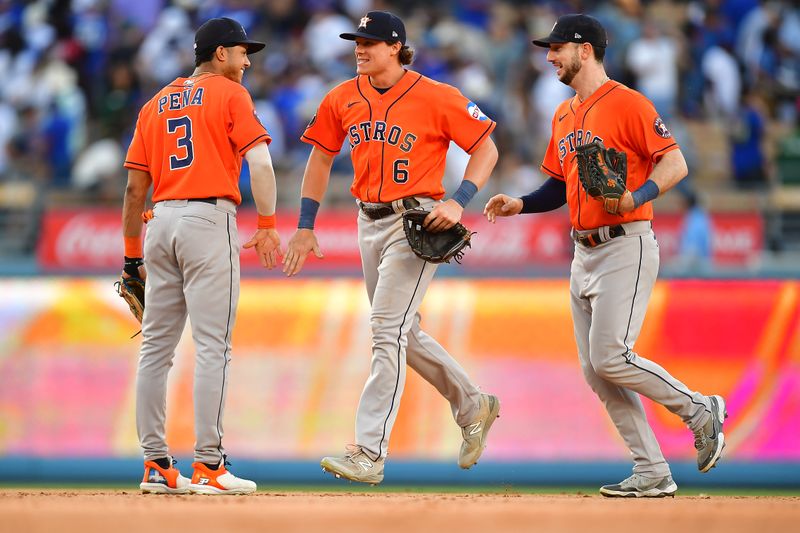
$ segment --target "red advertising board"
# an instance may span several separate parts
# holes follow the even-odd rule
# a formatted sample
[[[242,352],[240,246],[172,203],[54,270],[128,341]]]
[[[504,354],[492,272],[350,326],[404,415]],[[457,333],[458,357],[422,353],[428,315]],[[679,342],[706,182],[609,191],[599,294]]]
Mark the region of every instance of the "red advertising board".
[[[501,219],[493,225],[476,213],[465,214],[464,223],[477,234],[462,266],[466,272],[536,269],[543,267],[567,267],[572,255],[572,243],[569,237],[569,223],[564,212]],[[119,270],[123,253],[120,211],[115,209],[56,209],[46,212],[38,248],[38,263],[47,272],[98,272]],[[325,258],[321,261],[311,257],[304,268],[309,271],[352,272],[360,269],[355,210],[321,211],[315,230]],[[712,215],[712,247],[714,263],[735,266],[743,266],[757,259],[763,247],[763,221],[758,213]],[[659,214],[654,224],[663,260],[669,261],[678,252],[683,222],[679,215]],[[246,242],[256,229],[256,215],[253,209],[242,209],[237,217],[241,242]],[[278,227],[285,245],[295,230],[297,212],[284,210],[278,213]],[[254,253],[243,249],[241,256],[242,270],[253,272],[261,268]]]

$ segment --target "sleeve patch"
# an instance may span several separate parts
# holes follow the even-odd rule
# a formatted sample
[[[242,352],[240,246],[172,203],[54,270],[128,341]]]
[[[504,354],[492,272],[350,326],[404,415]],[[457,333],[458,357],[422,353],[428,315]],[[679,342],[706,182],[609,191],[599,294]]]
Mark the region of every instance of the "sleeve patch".
[[[472,118],[477,120],[482,121],[488,120],[488,118],[479,108],[476,103],[469,101],[466,107],[467,112]]]
[[[655,119],[653,127],[656,133],[663,138],[670,138],[671,134],[664,123],[660,116]]]

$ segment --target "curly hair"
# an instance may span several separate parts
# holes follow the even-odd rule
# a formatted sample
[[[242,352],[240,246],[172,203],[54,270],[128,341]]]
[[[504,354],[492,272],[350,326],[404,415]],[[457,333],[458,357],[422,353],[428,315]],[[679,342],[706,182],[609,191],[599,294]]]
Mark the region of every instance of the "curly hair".
[[[399,53],[399,58],[401,65],[409,65],[412,63],[414,55],[414,49],[413,49],[406,45],[402,45],[401,49]]]

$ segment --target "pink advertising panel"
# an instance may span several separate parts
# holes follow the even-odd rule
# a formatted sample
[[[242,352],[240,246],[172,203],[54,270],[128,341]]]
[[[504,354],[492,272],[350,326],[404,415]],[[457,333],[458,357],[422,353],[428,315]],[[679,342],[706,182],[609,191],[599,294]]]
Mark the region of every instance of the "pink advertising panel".
[[[139,455],[134,422],[134,384],[139,337],[129,338],[139,327],[112,288],[111,278],[0,281],[0,376],[0,455],[134,457]],[[236,328],[226,415],[226,447],[239,456],[266,459],[311,459],[340,450],[352,440],[355,408],[368,372],[370,355],[369,308],[361,281],[352,279],[244,280]],[[435,280],[422,307],[423,327],[451,351],[484,390],[499,395],[503,414],[493,428],[487,460],[626,460],[628,453],[598,400],[583,380],[574,349],[566,280]],[[656,286],[636,352],[661,364],[694,390],[726,397],[731,418],[726,423],[727,458],[749,461],[771,460],[800,461],[800,283],[793,281],[666,281]],[[451,460],[460,446],[460,432],[444,399],[412,371],[408,377],[390,447],[392,457]],[[193,346],[187,330],[181,339],[170,377],[168,440],[175,454],[190,454],[193,443],[192,404]],[[645,400],[648,415],[668,460],[693,460],[692,435],[675,415]]]

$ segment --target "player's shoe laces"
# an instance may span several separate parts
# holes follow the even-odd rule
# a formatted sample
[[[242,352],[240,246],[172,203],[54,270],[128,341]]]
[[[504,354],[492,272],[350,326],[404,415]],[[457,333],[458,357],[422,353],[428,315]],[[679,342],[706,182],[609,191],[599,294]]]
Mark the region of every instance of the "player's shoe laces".
[[[324,471],[331,473],[337,478],[343,478],[353,481],[365,483],[369,483],[375,485],[383,481],[384,475],[384,457],[377,460],[371,459],[363,450],[360,446],[348,445],[346,455],[339,457],[324,457],[320,463]]]
[[[468,469],[477,463],[486,445],[486,438],[491,427],[495,420],[499,416],[500,402],[496,396],[487,394],[481,394],[479,401],[480,406],[477,417],[469,424],[462,427],[462,434],[463,440],[459,455],[459,466],[464,469]]]
[[[711,409],[711,416],[704,426],[700,428],[694,433],[695,439],[694,445],[697,450],[697,459],[698,469],[704,473],[715,467],[721,456],[723,450],[725,446],[723,430],[723,424],[728,415],[724,399],[721,396],[715,395],[710,397]]]
[[[210,495],[238,495],[249,494],[255,492],[257,487],[256,483],[252,481],[236,477],[225,468],[229,464],[224,455],[217,469],[212,469],[201,462],[193,462],[194,471],[189,489],[192,493]]]
[[[657,497],[674,496],[678,488],[670,475],[662,478],[648,478],[638,474],[634,474],[616,485],[606,485],[600,488],[600,492],[603,496],[610,497]]]
[[[189,493],[190,480],[182,475],[179,470],[175,467],[176,461],[168,456],[167,460],[170,464],[169,468],[163,468],[154,461],[144,461],[144,473],[140,487],[142,493],[165,494],[184,494]]]

